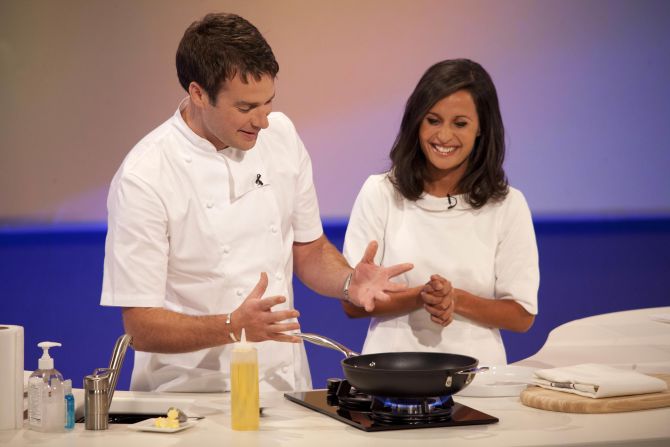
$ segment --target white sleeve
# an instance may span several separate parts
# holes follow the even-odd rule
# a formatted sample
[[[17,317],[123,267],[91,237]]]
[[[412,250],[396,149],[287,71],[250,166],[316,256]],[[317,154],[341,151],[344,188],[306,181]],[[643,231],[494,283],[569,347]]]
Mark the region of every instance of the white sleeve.
[[[291,121],[287,117],[286,120],[289,123],[295,139],[294,143],[298,150],[298,159],[299,170],[295,193],[294,209],[292,220],[292,224],[294,232],[294,238],[296,242],[310,242],[319,238],[323,233],[316,192],[313,180],[313,175],[311,159],[304,145]]]
[[[354,266],[359,263],[369,243],[374,240],[378,242],[379,246],[375,258],[375,264],[383,264],[383,260],[385,248],[385,231],[391,199],[384,192],[385,175],[375,175],[368,178],[361,189],[355,201],[347,227],[343,249],[343,253],[350,265]]]
[[[165,296],[169,247],[167,229],[167,216],[162,202],[155,192],[143,181],[135,176],[121,173],[111,184],[108,200],[108,229],[105,246],[104,272],[101,304],[112,306],[162,307]]]
[[[514,189],[510,189],[502,218],[501,231],[495,261],[496,278],[495,297],[501,299],[513,299],[523,306],[528,312],[534,315],[538,314],[538,302],[537,297],[539,285],[539,276],[538,253],[534,230],[530,210],[522,193]]]

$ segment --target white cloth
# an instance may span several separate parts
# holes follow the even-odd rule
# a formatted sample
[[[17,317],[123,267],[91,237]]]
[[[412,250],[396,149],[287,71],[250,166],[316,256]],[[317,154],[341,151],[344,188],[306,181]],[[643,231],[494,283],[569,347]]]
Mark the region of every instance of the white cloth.
[[[425,195],[415,202],[407,200],[396,192],[386,174],[370,176],[360,191],[353,208],[345,238],[344,253],[350,263],[360,259],[368,242],[375,239],[380,243],[375,261],[387,266],[403,262],[412,262],[416,267],[398,279],[412,287],[425,284],[432,274],[440,274],[451,282],[453,286],[483,297],[495,299],[512,299],[520,303],[530,314],[537,314],[537,293],[539,282],[538,256],[530,211],[522,194],[512,187],[504,201],[488,204],[478,210],[471,209],[462,196],[456,196],[457,205],[450,210],[448,199]],[[363,349],[364,353],[395,351],[427,351],[463,354],[477,358],[481,365],[506,365],[506,356],[499,330],[482,326],[457,315],[450,325],[443,327],[431,321],[428,313],[422,308],[405,315],[394,317],[372,318]]]
[[[631,370],[621,369],[606,365],[598,364],[580,364],[572,366],[537,370],[533,382],[537,385],[547,389],[571,393],[592,398],[600,398],[660,392],[668,389],[667,383],[661,379],[653,377]]]
[[[260,272],[267,272],[269,281],[265,296],[284,295],[288,301],[272,309],[279,310],[293,307],[292,274],[292,248],[294,241],[307,242],[317,239],[323,233],[312,176],[311,161],[291,121],[282,113],[270,113],[268,128],[261,131],[255,147],[247,152],[231,148],[219,151],[210,143],[193,132],[177,110],[174,116],[142,139],[129,153],[112,181],[108,201],[109,218],[101,304],[109,306],[160,307],[188,315],[207,315],[233,312],[258,283]],[[229,389],[229,362],[232,345],[228,345],[184,354],[160,354],[137,352],[130,389],[146,391],[221,391]],[[311,381],[303,344],[264,342],[257,345],[259,352],[260,386],[262,390],[310,389]],[[255,181],[259,173],[262,186]]]

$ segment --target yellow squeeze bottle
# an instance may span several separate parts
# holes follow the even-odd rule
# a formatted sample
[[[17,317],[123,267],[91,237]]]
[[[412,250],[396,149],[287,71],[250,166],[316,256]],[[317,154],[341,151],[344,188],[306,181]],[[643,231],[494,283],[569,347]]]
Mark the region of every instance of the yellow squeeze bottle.
[[[258,430],[260,410],[259,403],[259,382],[257,349],[250,343],[246,342],[244,329],[242,329],[241,340],[233,349],[231,363],[231,425],[234,430]]]

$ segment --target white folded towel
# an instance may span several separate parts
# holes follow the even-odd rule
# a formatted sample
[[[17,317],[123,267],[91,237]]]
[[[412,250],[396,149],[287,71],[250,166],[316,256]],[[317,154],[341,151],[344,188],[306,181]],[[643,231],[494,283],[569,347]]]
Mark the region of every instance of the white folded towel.
[[[626,370],[600,364],[582,364],[565,367],[535,370],[533,383],[547,389],[572,393],[593,398],[599,398],[660,392],[668,389],[667,383],[663,380],[630,370]]]

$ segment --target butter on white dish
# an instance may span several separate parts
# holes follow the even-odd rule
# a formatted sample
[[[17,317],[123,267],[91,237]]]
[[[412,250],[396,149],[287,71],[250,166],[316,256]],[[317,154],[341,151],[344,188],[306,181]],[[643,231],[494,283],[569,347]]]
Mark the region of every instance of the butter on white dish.
[[[179,410],[174,408],[170,408],[167,413],[167,417],[159,417],[155,419],[154,424],[156,428],[160,428],[165,429],[165,428],[174,429],[179,428],[180,426]],[[186,422],[186,417],[184,414],[184,422]]]
[[[661,392],[668,389],[667,382],[629,369],[621,369],[606,365],[598,364],[580,364],[572,366],[539,370],[535,371],[534,384],[552,390],[566,392],[593,398],[600,398]]]
[[[160,428],[155,426],[156,418],[151,418],[137,423],[128,425],[127,428],[131,430],[140,431],[154,432],[159,433],[173,433],[181,431],[192,427],[197,424],[197,421],[191,421],[180,423],[179,427],[175,428]]]
[[[456,394],[459,396],[470,397],[510,397],[519,396],[522,391],[532,382],[535,368],[511,365],[491,366],[488,371],[477,373],[471,384]]]

